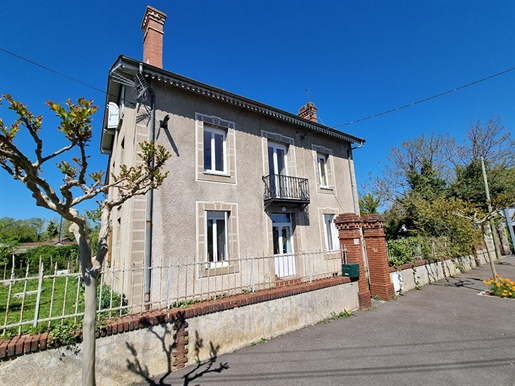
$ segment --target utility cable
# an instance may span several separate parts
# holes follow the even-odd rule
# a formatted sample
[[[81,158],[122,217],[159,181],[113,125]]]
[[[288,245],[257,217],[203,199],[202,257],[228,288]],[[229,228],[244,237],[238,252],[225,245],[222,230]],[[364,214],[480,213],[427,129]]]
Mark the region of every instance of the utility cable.
[[[104,91],[88,84],[76,79],[44,66],[38,63],[11,52],[0,47],[0,51],[2,51],[8,54],[25,61],[29,63],[44,69],[65,78],[80,84],[95,90],[107,95],[108,94]]]
[[[514,67],[483,78],[466,84],[429,97],[398,107],[379,113],[371,115],[367,117],[355,120],[342,124],[331,127],[335,129],[353,124],[374,118],[387,114],[422,103],[442,96],[479,83],[515,70],[515,67]],[[105,91],[97,88],[81,81],[44,66],[38,63],[23,57],[0,47],[0,50],[8,54],[51,72],[70,80],[107,95]],[[309,99],[309,93],[308,95],[308,101]]]
[[[334,129],[353,124],[374,118],[400,110],[409,107],[425,102],[456,91],[476,84],[490,79],[504,74],[509,72],[515,70],[515,67],[508,69],[503,71],[486,77],[452,89],[429,97],[395,108],[363,118],[355,120],[342,124],[331,127]]]

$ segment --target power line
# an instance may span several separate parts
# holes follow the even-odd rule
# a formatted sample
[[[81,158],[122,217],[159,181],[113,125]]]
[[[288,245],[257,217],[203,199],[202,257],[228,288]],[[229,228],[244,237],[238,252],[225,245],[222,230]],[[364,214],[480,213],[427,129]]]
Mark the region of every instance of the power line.
[[[502,75],[511,71],[515,70],[515,67],[508,69],[503,71],[486,77],[452,89],[429,97],[395,108],[363,118],[355,120],[342,124],[331,127],[334,129],[349,125],[371,119],[409,107],[425,102],[456,91],[476,84],[498,76]]]
[[[409,107],[434,99],[453,92],[479,83],[515,70],[515,67],[503,71],[466,84],[429,97],[392,109],[363,118],[351,121],[332,127],[334,129],[353,124],[374,118],[400,110]],[[73,78],[35,62],[0,47],[0,50],[8,54],[51,72],[80,84],[107,95],[108,94],[104,91],[81,81],[77,79]],[[308,101],[309,99],[309,93],[308,95]]]
[[[60,76],[73,81],[80,84],[95,90],[107,95],[108,94],[104,91],[88,84],[76,79],[49,68],[38,63],[11,52],[0,47],[0,51],[2,51],[8,54],[25,61],[29,63],[44,69],[48,71],[56,74]]]

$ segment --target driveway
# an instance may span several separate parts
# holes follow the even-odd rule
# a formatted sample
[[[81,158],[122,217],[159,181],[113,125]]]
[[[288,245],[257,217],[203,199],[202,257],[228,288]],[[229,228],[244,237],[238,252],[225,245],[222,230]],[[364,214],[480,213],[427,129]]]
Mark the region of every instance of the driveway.
[[[455,277],[411,291],[395,300],[380,304],[365,312],[356,311],[353,316],[319,324],[233,353],[219,356],[212,361],[194,366],[141,385],[354,385],[358,386],[417,385],[482,385],[515,386],[515,300],[477,295],[488,287],[481,281],[491,276],[490,267],[486,265]],[[496,263],[497,273],[515,280],[515,256],[511,255]]]

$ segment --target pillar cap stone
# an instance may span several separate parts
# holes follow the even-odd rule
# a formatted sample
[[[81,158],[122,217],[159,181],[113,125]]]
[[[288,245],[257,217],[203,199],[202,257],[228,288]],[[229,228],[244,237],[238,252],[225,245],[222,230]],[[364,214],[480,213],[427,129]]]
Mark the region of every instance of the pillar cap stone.
[[[372,228],[383,228],[386,222],[383,216],[379,214],[368,214],[363,216],[362,220],[364,224],[365,227]]]
[[[334,222],[337,229],[353,229],[360,228],[362,225],[362,220],[360,216],[354,213],[342,213],[344,214],[340,214],[335,218]]]

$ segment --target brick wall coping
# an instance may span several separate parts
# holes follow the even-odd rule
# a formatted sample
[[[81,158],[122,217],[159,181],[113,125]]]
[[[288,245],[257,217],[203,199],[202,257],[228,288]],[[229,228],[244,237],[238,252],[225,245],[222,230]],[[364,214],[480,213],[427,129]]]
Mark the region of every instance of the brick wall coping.
[[[307,283],[302,283],[286,287],[273,288],[253,293],[233,295],[214,300],[210,300],[191,305],[185,309],[177,308],[166,310],[158,310],[132,315],[125,315],[105,325],[97,330],[95,337],[99,338],[145,328],[161,324],[174,322],[213,313],[296,295],[351,282],[349,278],[341,276],[318,280]],[[16,336],[9,339],[0,339],[0,360],[5,360],[17,356],[57,347],[52,341],[52,336],[46,332],[33,335]],[[79,329],[76,342],[81,342],[81,332]]]

